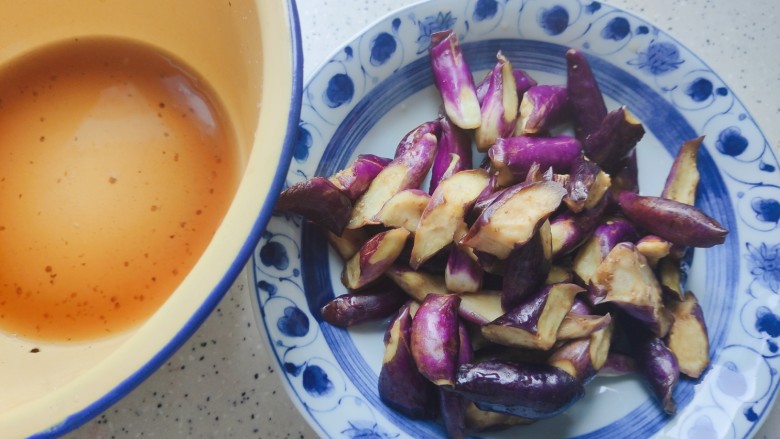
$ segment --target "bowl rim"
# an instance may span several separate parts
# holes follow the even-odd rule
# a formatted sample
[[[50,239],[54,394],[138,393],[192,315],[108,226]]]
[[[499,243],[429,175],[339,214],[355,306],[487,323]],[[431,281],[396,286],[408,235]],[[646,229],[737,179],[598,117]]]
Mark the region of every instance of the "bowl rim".
[[[187,341],[208,317],[225,295],[245,266],[253,252],[271,216],[274,206],[283,187],[294,151],[302,100],[303,82],[303,56],[299,15],[296,0],[283,0],[286,4],[286,8],[291,50],[291,79],[292,91],[280,155],[280,159],[263,203],[247,237],[228,268],[195,311],[158,352],[144,363],[133,373],[123,379],[101,397],[51,426],[28,437],[35,438],[49,438],[58,437],[76,429],[101,413],[125,396],[153,373]]]

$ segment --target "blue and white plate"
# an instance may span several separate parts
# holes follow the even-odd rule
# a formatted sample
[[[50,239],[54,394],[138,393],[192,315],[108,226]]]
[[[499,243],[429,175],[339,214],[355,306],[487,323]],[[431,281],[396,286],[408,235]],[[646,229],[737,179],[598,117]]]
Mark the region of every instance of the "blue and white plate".
[[[588,0],[434,0],[394,12],[348,43],[317,71],[305,90],[297,145],[287,179],[289,185],[316,175],[329,175],[344,167],[361,152],[391,156],[400,138],[417,124],[435,118],[441,100],[432,82],[427,49],[432,32],[452,27],[460,37],[466,57],[477,78],[492,66],[499,49],[517,66],[531,73],[540,83],[565,83],[565,50],[572,46],[586,52],[611,109],[623,103],[643,122],[648,133],[639,144],[640,182],[643,194],[658,195],[674,155],[684,140],[705,134],[704,149],[700,152],[701,182],[697,205],[731,231],[723,246],[697,250],[687,286],[700,298],[709,328],[712,364],[699,381],[682,378],[674,394],[680,410],[674,418],[665,415],[636,376],[596,379],[587,386],[587,396],[560,417],[484,437],[545,437],[632,438],[652,436],[686,438],[714,437],[739,438],[752,436],[770,407],[780,383],[780,229],[780,166],[759,127],[724,81],[687,48],[646,21],[622,10]],[[325,437],[444,437],[440,423],[411,421],[382,405],[375,388],[382,358],[384,323],[363,325],[347,331],[323,323],[318,309],[331,298],[346,291],[339,281],[342,264],[318,229],[293,216],[277,214],[271,221],[254,254],[255,304],[293,400],[317,431]]]

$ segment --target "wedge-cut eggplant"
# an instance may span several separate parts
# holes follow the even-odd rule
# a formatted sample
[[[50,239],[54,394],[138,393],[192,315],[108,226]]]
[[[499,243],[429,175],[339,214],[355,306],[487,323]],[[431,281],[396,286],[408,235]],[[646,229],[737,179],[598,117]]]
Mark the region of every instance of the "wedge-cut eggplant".
[[[577,213],[585,209],[590,209],[602,202],[602,198],[606,195],[611,185],[611,179],[609,175],[602,171],[598,165],[583,156],[578,156],[574,161],[571,168],[569,180],[565,186],[567,190],[567,194],[564,198],[564,202],[571,211]]]
[[[499,291],[488,291],[490,290],[476,293],[462,294],[459,312],[460,317],[464,320],[480,326],[488,324],[504,314],[501,304],[501,295]]]
[[[351,229],[359,228],[369,224],[379,224],[375,216],[391,197],[402,190],[418,188],[425,178],[431,166],[436,153],[438,140],[436,135],[431,132],[432,128],[426,123],[419,126],[406,135],[398,147],[396,156],[374,179],[367,190],[355,202],[347,227]]]
[[[537,137],[523,136],[503,138],[498,139],[488,152],[492,167],[498,174],[498,185],[504,187],[525,179],[531,166],[536,162],[543,171],[551,167],[555,173],[564,174],[569,173],[574,162],[582,155],[582,146],[578,140],[569,136],[562,135],[555,137]]]
[[[612,174],[610,192],[615,199],[621,192],[626,191],[637,193],[639,192],[639,176],[636,148],[627,155],[618,166],[618,170]]]
[[[457,245],[451,247],[447,262],[444,279],[446,287],[449,291],[457,293],[475,293],[481,289],[484,276],[484,271],[475,259],[469,254],[467,250]]]
[[[605,328],[611,324],[611,314],[602,315],[580,314],[569,312],[562,321],[557,331],[556,338],[558,341],[578,339],[588,337],[592,334]]]
[[[673,391],[679,379],[679,369],[677,359],[674,354],[664,343],[660,338],[631,329],[633,336],[632,344],[634,348],[633,355],[637,368],[645,379],[651,390],[665,412],[670,415],[676,414],[676,405],[673,395]]]
[[[575,49],[570,49],[566,52],[567,74],[567,81],[566,85],[573,117],[576,137],[582,142],[591,134],[596,131],[607,114],[607,108],[595,77],[588,61],[583,53]]]
[[[583,396],[584,389],[581,383],[563,370],[545,364],[517,363],[495,360],[489,360],[480,362],[461,365],[458,371],[455,389],[474,402],[479,409],[514,415],[529,419],[545,419],[556,415],[564,411]]]
[[[514,130],[517,117],[519,104],[516,84],[511,63],[499,52],[497,56],[497,62],[490,77],[487,90],[481,104],[481,123],[474,133],[474,137],[477,150],[485,152],[492,146],[496,139],[510,136]]]
[[[588,383],[598,372],[607,360],[611,343],[612,325],[609,324],[586,337],[569,341],[554,350],[548,360],[549,364],[566,372],[582,383]]]
[[[441,118],[434,119],[436,120],[424,122],[412,129],[401,139],[396,147],[393,159],[397,159],[408,154],[418,154],[414,151],[418,148],[418,144],[422,138],[432,136],[439,139],[441,134]],[[438,150],[438,145],[435,149]]]
[[[419,372],[413,358],[410,347],[411,343],[412,320],[409,302],[399,310],[397,315],[390,323],[384,337],[385,352],[378,382],[378,391],[380,399],[388,406],[402,414],[414,419],[432,419],[439,415],[437,388]]]
[[[315,177],[295,184],[282,191],[275,206],[276,210],[298,214],[336,235],[340,235],[349,222],[353,204],[349,197],[328,179],[324,177]]]
[[[472,169],[472,140],[470,134],[463,129],[452,123],[446,115],[441,115],[440,120],[441,132],[435,158],[431,170],[431,176],[429,188],[429,193],[433,194],[436,188],[443,178],[448,169],[453,173],[468,169]],[[456,169],[450,169],[453,154],[459,158]]]
[[[680,261],[671,257],[665,257],[658,262],[657,269],[657,277],[664,293],[668,297],[681,301],[684,299],[685,292],[682,286],[682,275]]]
[[[566,87],[551,85],[538,85],[528,89],[524,94],[520,104],[520,114],[514,130],[514,135],[533,135],[543,133],[563,122],[570,116],[568,93]]]
[[[474,433],[499,431],[507,429],[513,426],[532,424],[535,421],[509,414],[479,409],[474,402],[469,402],[466,407],[466,424],[467,430]]]
[[[551,265],[548,275],[544,283],[548,285],[558,283],[573,283],[573,274],[570,268],[565,266],[559,265]]]
[[[502,345],[527,348],[546,350],[552,347],[556,340],[557,332],[564,318],[571,308],[575,295],[585,290],[576,284],[555,284],[545,286],[536,293],[526,296],[520,304],[489,324],[481,328],[482,334],[489,340]]]
[[[645,256],[651,267],[656,267],[659,260],[667,256],[671,250],[672,244],[668,241],[655,235],[646,235],[639,240],[636,244],[637,250]]]
[[[395,261],[401,253],[410,233],[407,229],[397,228],[376,234],[363,245],[358,253],[353,256],[345,265],[342,274],[342,283],[349,289],[359,289],[380,277]]]
[[[509,310],[520,304],[524,297],[538,290],[545,282],[548,276],[552,262],[552,240],[549,221],[546,220],[533,237],[525,244],[514,249],[507,259],[502,291],[502,306],[504,310]]]
[[[661,288],[645,257],[630,243],[623,242],[616,245],[599,266],[591,279],[592,286],[599,291],[597,303],[611,303],[619,307],[625,312],[645,324],[656,336],[663,337],[668,332],[671,321],[670,317],[663,304]]]
[[[635,227],[628,221],[622,218],[608,218],[598,225],[591,236],[578,250],[574,258],[572,265],[574,272],[585,285],[589,284],[593,275],[614,246],[621,242],[634,242],[638,237]]]
[[[453,386],[458,365],[459,345],[459,330],[458,309],[461,297],[451,294],[444,295],[430,294],[425,298],[414,316],[412,323],[411,344],[411,352],[421,374],[438,386]]]
[[[704,137],[699,137],[694,139],[684,142],[675,158],[671,169],[664,186],[661,197],[679,202],[685,204],[694,205],[697,190],[700,177],[697,164],[698,151]]]
[[[372,154],[361,154],[346,168],[338,172],[329,178],[331,182],[353,201],[355,200],[367,190],[371,182],[387,164],[391,163],[391,159],[377,156]]]
[[[537,85],[537,82],[528,74],[524,70],[517,68],[513,69],[518,99],[518,103],[521,100],[525,92],[532,87]],[[487,92],[493,72],[491,69],[476,86],[476,94],[481,106]]]
[[[605,363],[598,372],[598,376],[609,377],[618,377],[637,372],[637,368],[634,359],[630,356],[622,353],[614,352],[609,352]]]
[[[624,192],[619,195],[618,200],[620,207],[627,217],[636,224],[652,233],[680,246],[703,247],[711,247],[724,242],[728,231],[721,226],[718,222],[693,206],[675,201],[653,196],[642,196],[629,192]]]
[[[426,208],[423,212],[415,233],[410,264],[415,269],[445,247],[452,243],[458,226],[464,222],[466,213],[469,208],[488,184],[488,173],[481,169],[474,169],[458,172],[441,182],[432,196]]]
[[[473,77],[469,67],[463,55],[457,35],[451,29],[446,31],[436,32],[431,35],[431,45],[429,49],[435,82],[441,96],[446,114],[456,126],[466,129],[479,128],[481,121],[480,105],[477,97]]]
[[[416,189],[407,189],[399,192],[392,196],[381,208],[374,218],[386,227],[403,228],[413,233],[416,231],[421,216],[430,200],[430,195],[422,190]]]
[[[643,125],[623,106],[607,114],[602,121],[598,129],[587,136],[582,145],[587,156],[596,163],[606,172],[611,174],[619,171],[624,159],[628,156],[643,136],[645,132]]]
[[[599,222],[603,220],[602,216],[605,211],[608,204],[605,196],[596,206],[584,210],[578,213],[574,213],[570,211],[565,211],[555,217],[551,221],[552,251],[553,259],[569,254],[578,248],[584,241],[590,237]]]
[[[410,267],[396,264],[390,267],[384,274],[392,280],[411,297],[421,303],[428,294],[448,294],[446,286],[442,277],[427,273],[412,270]]]
[[[332,325],[345,328],[362,323],[383,319],[392,315],[409,299],[405,292],[391,283],[384,283],[373,290],[343,294],[334,298],[321,308],[321,313],[324,320]]]
[[[329,243],[336,251],[345,262],[358,253],[360,249],[370,237],[365,229],[345,229],[340,236],[339,236],[329,231],[327,233],[327,238]]]
[[[479,251],[491,254],[501,259],[506,259],[514,248],[524,244],[530,240],[544,221],[558,208],[566,191],[560,184],[548,180],[536,183],[526,184],[519,184],[507,189],[488,206],[482,213],[462,239],[460,243]]]
[[[445,387],[439,387],[441,413],[443,422],[448,438],[455,439],[467,439],[467,407],[470,403],[464,396]],[[473,359],[473,351],[468,330],[464,324],[460,323],[458,329],[459,344],[458,351],[458,365],[470,363]]]
[[[667,339],[667,345],[677,358],[680,372],[692,378],[699,378],[701,374],[709,365],[709,344],[708,333],[702,310],[695,295],[688,291],[683,301],[669,300],[667,306],[674,316],[674,321],[670,329]]]

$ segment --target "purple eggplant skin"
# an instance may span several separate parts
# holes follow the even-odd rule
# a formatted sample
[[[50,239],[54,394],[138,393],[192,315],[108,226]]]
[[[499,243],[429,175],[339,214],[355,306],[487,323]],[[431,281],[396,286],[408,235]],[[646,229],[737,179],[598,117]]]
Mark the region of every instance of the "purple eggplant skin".
[[[484,410],[479,409],[471,400],[466,407],[466,426],[469,432],[476,433],[501,431],[519,425],[527,425],[536,421],[507,414]]]
[[[518,99],[519,102],[522,98],[525,92],[532,87],[537,85],[537,82],[527,73],[523,70],[515,67],[512,72],[514,77]],[[476,93],[478,100],[481,106],[486,95],[487,91],[493,71],[491,69],[485,76],[476,86]]]
[[[606,172],[612,174],[619,170],[623,159],[627,157],[644,135],[645,131],[643,125],[623,106],[607,114],[597,130],[588,135],[582,144],[586,155]]]
[[[643,376],[665,412],[670,415],[676,414],[676,404],[673,398],[673,391],[679,379],[679,369],[677,359],[672,351],[657,337],[640,335],[634,343],[634,358],[638,369]]]
[[[604,364],[598,372],[598,376],[611,377],[615,377],[622,376],[633,373],[637,371],[636,365],[634,359],[630,356],[622,353],[610,351]]]
[[[629,192],[623,192],[617,197],[621,209],[626,216],[637,225],[679,246],[704,247],[710,247],[723,243],[728,233],[718,222],[693,206],[675,201],[653,196],[642,196]]]
[[[516,182],[521,181],[525,178],[532,164],[538,163],[543,170],[552,167],[554,173],[565,174],[570,172],[572,164],[582,155],[582,144],[576,139],[569,136],[562,135],[555,137],[538,137],[522,136],[497,139],[494,145],[489,149],[488,153],[493,169],[499,174],[498,185],[504,187]]]
[[[534,135],[546,132],[550,129],[567,120],[570,115],[570,109],[567,88],[563,86],[549,85],[539,85],[529,88],[524,94],[520,106],[520,114],[514,130],[515,136],[526,135]]]
[[[410,350],[412,318],[410,312],[411,300],[401,307],[396,316],[392,319],[384,336],[385,352],[378,382],[378,390],[379,396],[383,403],[402,414],[413,419],[435,419],[439,413],[437,388],[418,371]]]
[[[612,325],[609,324],[586,337],[569,341],[556,348],[548,359],[548,363],[565,371],[584,384],[590,381],[604,365],[607,360],[611,341]]]
[[[703,136],[684,142],[677,154],[668,175],[662,192],[660,197],[690,205],[694,205],[697,190],[700,178],[697,163],[698,151],[704,138]]]
[[[403,190],[417,188],[421,185],[428,173],[435,157],[438,141],[437,136],[427,128],[422,128],[428,124],[423,124],[412,130],[412,134],[406,136],[414,139],[404,146],[402,153],[397,155],[373,180],[367,190],[355,201],[347,227],[351,229],[356,229],[371,224],[379,224],[375,216],[392,196]]]
[[[321,313],[324,320],[332,325],[345,328],[362,323],[384,319],[394,314],[409,299],[404,291],[397,287],[384,285],[382,289],[343,294],[334,298],[321,308]]]
[[[565,55],[567,66],[567,80],[566,84],[574,123],[575,135],[580,141],[584,141],[590,134],[596,131],[607,114],[607,107],[589,63],[584,54],[576,49],[569,49]]]
[[[442,125],[441,117],[434,120],[425,122],[424,122],[409,131],[401,140],[396,147],[393,159],[396,159],[410,153],[410,150],[413,151],[418,147],[418,143],[427,135],[432,135],[438,139],[441,135]]]
[[[617,170],[611,180],[610,192],[616,196],[622,192],[627,191],[635,193],[639,193],[639,186],[638,163],[637,161],[636,148],[628,154],[628,156],[623,159]]]
[[[281,211],[298,214],[310,221],[331,232],[339,237],[349,222],[353,206],[352,200],[332,182],[324,177],[314,177],[305,181],[297,183],[282,191],[274,209]]]
[[[607,256],[614,246],[621,242],[635,242],[639,237],[637,230],[631,222],[623,218],[616,217],[612,217],[603,220],[595,229],[590,237],[583,245],[579,247],[575,256],[572,264],[574,272],[584,285],[588,285],[593,275],[596,271],[601,263]]]
[[[441,130],[437,151],[431,170],[431,176],[428,194],[433,194],[440,181],[442,180],[445,173],[450,166],[452,153],[456,155],[460,158],[456,168],[452,170],[453,173],[472,168],[472,164],[471,137],[468,132],[453,124],[446,115],[441,115],[439,119]]]
[[[656,267],[658,262],[669,254],[672,244],[664,239],[654,235],[644,235],[636,244],[637,248],[647,259],[651,267]]]
[[[523,298],[539,289],[544,283],[549,273],[552,263],[551,258],[552,248],[549,225],[546,227],[542,226],[529,242],[513,250],[507,259],[501,298],[503,310],[511,310],[522,302]]]
[[[370,237],[370,236],[365,229],[344,229],[340,236],[328,231],[327,236],[328,242],[344,261],[348,260],[358,253],[360,249]]]
[[[457,293],[474,293],[480,290],[484,276],[484,271],[477,261],[473,259],[464,249],[457,245],[453,245],[450,250],[445,271],[445,283],[448,290]]]
[[[372,154],[361,154],[346,168],[338,172],[329,178],[331,182],[353,201],[355,200],[367,190],[371,182],[387,164],[391,163],[391,159],[377,156]]]
[[[608,175],[604,174],[596,163],[591,161],[581,155],[575,159],[571,167],[571,172],[568,181],[565,185],[567,190],[567,194],[564,201],[573,212],[578,213],[586,208],[591,208],[598,203],[605,194],[611,183]]]
[[[584,395],[584,387],[579,381],[561,369],[545,364],[519,363],[497,360],[487,360],[480,362],[461,365],[458,370],[454,389],[472,401],[481,409],[514,415],[529,419],[544,419],[562,413]]]
[[[436,385],[450,387],[454,384],[455,376],[458,365],[459,345],[459,331],[458,308],[461,300],[459,296],[451,294],[440,295],[434,294],[428,294],[422,302],[412,321],[411,344],[411,352],[420,373]]]
[[[435,83],[440,93],[445,111],[454,124],[464,129],[471,129],[479,127],[481,123],[480,105],[476,93],[474,81],[469,66],[464,57],[458,41],[458,36],[451,30],[436,32],[431,35],[431,45],[429,50]]]
[[[499,52],[497,56],[497,62],[493,70],[484,99],[481,102],[481,123],[474,133],[475,144],[478,151],[486,152],[497,139],[510,136],[514,130],[518,112],[519,102],[511,63]]]
[[[464,439],[468,437],[467,430],[466,410],[470,402],[462,395],[452,391],[445,387],[439,387],[441,415],[448,438],[455,439]],[[459,348],[458,355],[458,365],[470,363],[473,359],[473,350],[468,331],[465,325],[461,322],[458,327]]]
[[[561,256],[567,255],[577,249],[592,233],[602,218],[608,204],[607,199],[603,198],[596,206],[578,213],[574,213],[571,211],[564,211],[551,220],[552,248],[552,258],[555,259]]]
[[[678,361],[680,372],[692,378],[698,379],[709,364],[709,345],[708,332],[702,309],[693,293],[689,291],[685,295],[684,299],[680,301],[674,299],[667,301],[667,307],[675,317],[666,340],[666,344],[675,355]]]
[[[401,228],[396,228],[379,233],[370,238],[360,249],[358,253],[348,260],[344,266],[341,279],[344,286],[350,289],[359,289],[379,278],[393,263],[399,257],[410,234],[408,230]]]

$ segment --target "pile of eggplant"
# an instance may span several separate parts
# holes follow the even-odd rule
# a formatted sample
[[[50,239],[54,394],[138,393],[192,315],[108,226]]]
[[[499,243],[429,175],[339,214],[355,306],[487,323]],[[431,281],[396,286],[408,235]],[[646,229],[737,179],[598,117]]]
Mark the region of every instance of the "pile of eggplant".
[[[442,418],[449,437],[529,423],[560,414],[584,395],[584,385],[596,375],[639,374],[666,413],[675,414],[673,391],[681,373],[695,380],[709,364],[707,328],[696,296],[682,287],[684,260],[694,247],[709,247],[724,242],[728,231],[694,205],[699,178],[697,155],[702,137],[682,144],[660,196],[639,195],[635,148],[645,130],[625,106],[609,112],[585,56],[575,49],[566,52],[566,85],[540,85],[498,52],[495,67],[476,85],[453,31],[433,34],[429,51],[434,79],[443,101],[441,115],[416,127],[401,139],[392,158],[361,154],[347,168],[329,177],[315,177],[285,189],[276,208],[299,214],[321,227],[345,262],[341,279],[347,291],[321,308],[324,320],[340,328],[390,318],[384,338],[385,350],[378,386],[380,398],[389,406],[410,418]],[[483,153],[484,161],[474,168],[471,159]],[[430,174],[428,191],[421,188]]]

